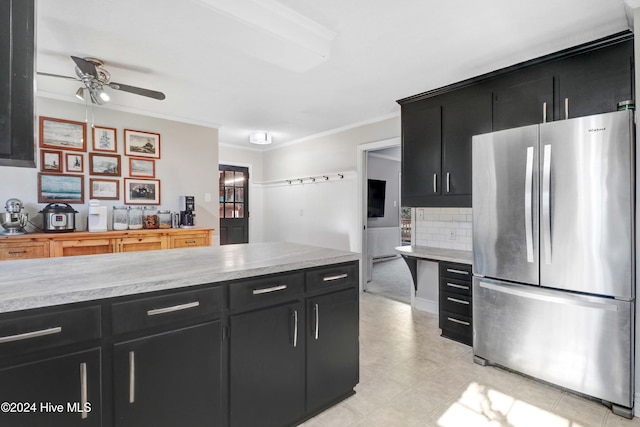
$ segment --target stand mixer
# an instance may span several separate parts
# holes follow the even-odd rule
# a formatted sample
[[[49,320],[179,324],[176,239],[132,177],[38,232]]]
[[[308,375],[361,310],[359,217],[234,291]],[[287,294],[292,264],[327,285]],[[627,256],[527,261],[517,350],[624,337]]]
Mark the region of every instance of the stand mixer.
[[[18,235],[27,233],[24,228],[28,221],[28,213],[22,212],[23,204],[19,199],[12,198],[6,201],[5,208],[7,212],[3,213],[0,213],[0,224],[4,229],[0,233],[4,235]]]

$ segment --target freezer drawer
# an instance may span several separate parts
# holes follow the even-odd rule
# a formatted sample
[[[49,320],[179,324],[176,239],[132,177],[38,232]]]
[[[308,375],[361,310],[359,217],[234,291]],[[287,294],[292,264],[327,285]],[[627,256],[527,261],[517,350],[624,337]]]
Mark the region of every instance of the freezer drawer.
[[[580,295],[532,286],[509,284],[495,280],[473,277],[473,344],[474,354],[488,361],[572,390],[628,408],[632,407],[633,386],[632,337],[633,302]]]

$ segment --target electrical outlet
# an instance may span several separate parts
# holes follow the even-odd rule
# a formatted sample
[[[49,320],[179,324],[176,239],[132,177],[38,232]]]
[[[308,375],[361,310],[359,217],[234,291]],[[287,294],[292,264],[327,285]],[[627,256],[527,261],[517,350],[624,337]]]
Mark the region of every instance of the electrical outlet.
[[[416,219],[417,221],[421,221],[424,220],[424,210],[420,208],[416,209]]]
[[[456,240],[456,230],[454,229],[450,229],[449,232],[449,240]]]

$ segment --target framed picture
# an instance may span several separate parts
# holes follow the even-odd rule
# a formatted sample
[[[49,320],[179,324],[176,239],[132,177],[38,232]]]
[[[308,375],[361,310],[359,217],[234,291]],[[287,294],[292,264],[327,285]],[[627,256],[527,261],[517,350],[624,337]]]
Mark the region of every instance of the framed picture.
[[[134,158],[129,158],[129,172],[130,176],[136,177],[140,177],[155,178],[155,160]]]
[[[98,151],[113,152],[117,152],[117,144],[116,129],[107,127],[97,126],[93,126],[92,132],[93,150]]]
[[[66,203],[84,203],[84,175],[56,174],[38,173],[38,203],[53,203],[57,202]]]
[[[46,117],[40,117],[39,122],[39,146],[43,148],[52,148],[76,151],[86,151],[86,123]]]
[[[89,153],[89,171],[90,175],[119,176],[121,176],[121,166],[120,155],[103,154],[95,153]]]
[[[80,172],[80,173],[84,171],[83,165],[83,161],[84,157],[82,154],[70,153],[65,153],[65,164],[66,172]]]
[[[146,132],[126,129],[124,130],[125,146],[125,154],[132,156],[143,157],[160,158],[160,134]]]
[[[40,152],[41,158],[41,162],[40,167],[41,171],[50,172],[62,172],[62,152],[58,151],[47,150],[41,149]]]
[[[124,200],[126,204],[160,204],[160,180],[136,179],[126,178],[124,179],[125,193]]]
[[[111,200],[119,200],[119,180],[104,179],[94,178],[90,178],[90,199]]]

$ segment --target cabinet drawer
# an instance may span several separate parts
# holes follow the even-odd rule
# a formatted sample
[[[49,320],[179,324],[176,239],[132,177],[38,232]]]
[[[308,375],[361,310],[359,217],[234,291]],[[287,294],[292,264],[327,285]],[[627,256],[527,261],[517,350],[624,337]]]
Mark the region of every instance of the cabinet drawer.
[[[4,260],[27,259],[49,257],[49,249],[48,242],[13,242],[11,243],[0,243],[0,260]]]
[[[440,327],[442,331],[442,335],[448,338],[450,338],[468,345],[472,345],[473,339],[473,330],[471,318],[461,315],[444,311],[440,311]]]
[[[355,263],[348,263],[324,267],[309,271],[306,272],[306,283],[307,291],[329,290],[334,288],[354,285],[358,285],[358,265]]]
[[[448,292],[441,292],[439,294],[439,309],[442,311],[458,314],[471,318],[472,314],[472,301],[471,296]]]
[[[99,306],[86,307],[86,308],[63,310],[42,314],[27,315],[22,317],[17,316],[0,321],[0,354],[2,358],[18,356],[27,353],[101,338],[101,310]]]
[[[229,285],[229,298],[230,310],[265,304],[275,304],[293,300],[299,297],[304,291],[304,278],[303,273],[292,273],[290,274],[285,274],[251,280],[243,280]]]
[[[150,297],[112,304],[112,317],[113,335],[160,326],[180,324],[191,321],[195,322],[219,317],[223,306],[223,292],[221,286],[208,289],[176,293],[162,296]]]
[[[440,279],[440,292],[453,292],[457,293],[461,295],[466,295],[471,296],[471,282],[466,280],[460,280],[442,277]]]
[[[200,234],[177,236],[171,236],[171,248],[181,248],[190,247],[205,246],[209,245],[208,234],[198,233]]]
[[[469,264],[465,264],[445,262],[439,262],[439,271],[440,277],[444,277],[467,281],[469,283],[471,283],[472,273],[472,266]]]

